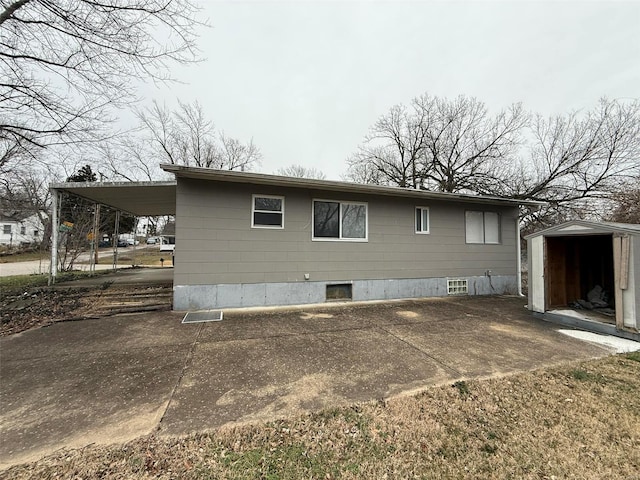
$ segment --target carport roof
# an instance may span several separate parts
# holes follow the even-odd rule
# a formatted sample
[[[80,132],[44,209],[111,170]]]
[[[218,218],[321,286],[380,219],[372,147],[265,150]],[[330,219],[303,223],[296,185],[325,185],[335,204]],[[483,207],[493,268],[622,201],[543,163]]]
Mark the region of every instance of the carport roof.
[[[109,206],[124,212],[139,216],[176,215],[176,181],[158,181],[156,182],[72,182],[52,184],[50,188],[63,192],[67,192],[94,202]]]
[[[477,195],[435,192],[409,188],[360,184],[341,181],[332,181],[233,171],[162,164],[162,169],[179,177],[224,182],[299,188],[399,197],[408,197],[437,200],[446,200],[484,204],[517,206],[517,205],[540,206],[541,202]],[[61,192],[65,192],[138,216],[176,215],[176,181],[153,181],[151,182],[71,182],[52,184],[51,188]]]

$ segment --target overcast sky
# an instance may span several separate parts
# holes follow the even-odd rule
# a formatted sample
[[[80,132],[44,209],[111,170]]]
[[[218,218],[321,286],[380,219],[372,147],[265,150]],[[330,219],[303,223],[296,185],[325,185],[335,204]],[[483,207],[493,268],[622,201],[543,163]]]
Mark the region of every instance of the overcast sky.
[[[294,163],[322,170],[331,179],[338,179],[345,171],[345,159],[355,150],[370,126],[395,103],[406,103],[422,93],[452,98],[460,94],[477,97],[494,112],[520,101],[527,109],[547,115],[594,107],[600,97],[619,98],[640,98],[640,2],[444,2],[425,1],[403,2],[337,2],[203,1],[203,17],[208,17],[212,28],[203,30],[199,43],[205,62],[173,71],[174,76],[187,84],[145,91],[148,97],[173,106],[177,98],[185,102],[199,101],[216,127],[244,141],[253,138],[265,157],[259,170],[266,173]]]

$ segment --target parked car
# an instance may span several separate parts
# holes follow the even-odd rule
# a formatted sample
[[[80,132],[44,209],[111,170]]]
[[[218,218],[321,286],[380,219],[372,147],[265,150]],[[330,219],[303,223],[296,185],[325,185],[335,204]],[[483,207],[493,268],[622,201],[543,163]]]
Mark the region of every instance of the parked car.
[[[157,242],[157,238],[155,237],[150,237],[146,239],[146,244],[151,245],[155,245]]]
[[[110,247],[111,245],[111,243],[109,239],[101,239],[103,240],[99,241],[98,246],[100,248]]]
[[[129,246],[139,245],[140,242],[138,240],[130,238],[131,239],[127,239],[127,242]]]
[[[122,239],[118,239],[117,244],[118,247],[128,247],[129,245],[127,241],[128,240]]]

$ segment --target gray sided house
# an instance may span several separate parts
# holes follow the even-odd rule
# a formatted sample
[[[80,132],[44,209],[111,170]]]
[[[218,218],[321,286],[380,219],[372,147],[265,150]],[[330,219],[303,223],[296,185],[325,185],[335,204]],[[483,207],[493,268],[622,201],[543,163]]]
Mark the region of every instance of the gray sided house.
[[[174,280],[174,310],[184,310],[319,303],[336,299],[377,300],[464,294],[474,295],[514,293],[519,292],[519,251],[518,202],[498,198],[428,192],[419,190],[206,169],[163,164],[163,169],[176,175],[176,238]]]

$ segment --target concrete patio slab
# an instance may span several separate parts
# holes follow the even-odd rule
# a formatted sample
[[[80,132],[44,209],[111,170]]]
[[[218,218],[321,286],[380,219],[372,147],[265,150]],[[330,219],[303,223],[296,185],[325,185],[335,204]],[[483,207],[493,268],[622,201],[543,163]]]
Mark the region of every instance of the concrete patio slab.
[[[228,424],[273,419],[302,412],[393,396],[439,384],[479,376],[500,375],[562,362],[605,356],[613,350],[559,334],[554,325],[534,318],[524,307],[524,300],[516,297],[453,298],[279,309],[225,311],[224,321],[181,325],[182,313],[156,312],[56,324],[0,339],[0,467],[31,460],[61,448],[124,441],[157,430],[164,436],[209,430]]]

